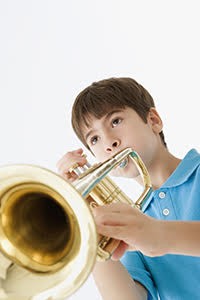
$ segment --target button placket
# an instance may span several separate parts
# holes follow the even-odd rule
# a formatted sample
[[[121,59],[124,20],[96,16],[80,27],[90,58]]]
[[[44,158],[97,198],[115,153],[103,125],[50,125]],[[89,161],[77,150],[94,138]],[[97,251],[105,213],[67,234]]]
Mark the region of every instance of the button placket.
[[[168,216],[170,214],[170,210],[168,208],[164,208],[162,211],[162,213],[164,216]],[[158,195],[160,199],[165,199],[166,193],[164,191],[161,191],[161,193],[160,191]]]
[[[161,190],[159,191],[158,192],[157,196],[159,199],[160,213],[162,217],[162,218],[166,219],[170,219],[173,218],[173,207],[171,206],[170,195],[167,194],[167,191]]]
[[[165,210],[164,208],[162,212],[164,216],[168,216],[170,213],[169,209],[167,208],[165,208]]]
[[[166,195],[166,193],[162,191],[161,191],[158,196],[159,196],[160,199],[164,199]]]

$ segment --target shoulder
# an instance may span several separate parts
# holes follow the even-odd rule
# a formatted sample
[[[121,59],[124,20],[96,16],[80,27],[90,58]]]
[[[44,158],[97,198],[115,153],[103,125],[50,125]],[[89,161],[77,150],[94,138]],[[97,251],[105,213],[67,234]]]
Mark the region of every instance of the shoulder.
[[[200,153],[195,149],[191,149],[185,156],[178,167],[175,173],[177,176],[178,174],[179,180],[181,177],[180,183],[182,183],[186,181],[192,177],[193,178],[200,175]]]

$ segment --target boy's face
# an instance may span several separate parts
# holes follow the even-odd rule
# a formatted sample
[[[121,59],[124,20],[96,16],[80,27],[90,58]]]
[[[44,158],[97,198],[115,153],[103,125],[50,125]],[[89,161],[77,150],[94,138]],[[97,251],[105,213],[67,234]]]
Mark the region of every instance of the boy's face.
[[[159,133],[162,129],[162,122],[156,110],[153,108],[149,111],[146,124],[132,108],[127,107],[124,109],[114,109],[110,111],[100,119],[96,119],[94,116],[90,116],[90,126],[83,128],[84,137],[90,149],[97,159],[99,161],[103,162],[121,150],[129,147],[136,151],[141,157],[147,168],[151,168],[158,152],[159,147],[162,143],[160,139]],[[113,176],[136,177],[138,173],[134,165],[129,159],[128,165],[124,168],[117,167],[112,173]]]

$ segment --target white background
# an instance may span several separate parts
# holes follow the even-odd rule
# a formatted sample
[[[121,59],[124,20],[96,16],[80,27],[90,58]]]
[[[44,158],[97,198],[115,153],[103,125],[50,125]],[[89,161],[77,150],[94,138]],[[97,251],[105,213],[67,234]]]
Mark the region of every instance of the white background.
[[[31,163],[40,165],[56,171],[56,162],[66,151],[79,147],[80,144],[71,130],[70,117],[71,106],[75,97],[81,90],[94,81],[115,76],[126,76],[133,77],[147,88],[154,98],[164,123],[164,131],[169,148],[172,153],[182,158],[190,148],[200,149],[199,136],[199,114],[198,105],[200,97],[199,79],[200,75],[200,52],[199,33],[200,23],[198,1],[120,0],[73,0],[69,1],[65,0],[0,0],[0,139],[1,143],[0,154],[0,165],[15,163]],[[70,299],[81,299],[86,298],[96,300],[101,299],[90,276],[86,283]],[[86,152],[91,160],[90,154]]]

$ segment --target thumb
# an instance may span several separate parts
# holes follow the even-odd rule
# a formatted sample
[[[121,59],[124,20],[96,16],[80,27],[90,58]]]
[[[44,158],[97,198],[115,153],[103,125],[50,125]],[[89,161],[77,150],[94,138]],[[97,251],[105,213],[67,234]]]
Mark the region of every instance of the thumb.
[[[115,251],[113,253],[111,259],[115,261],[120,259],[126,251],[127,249],[128,251],[129,245],[122,241],[121,241],[119,245]]]

